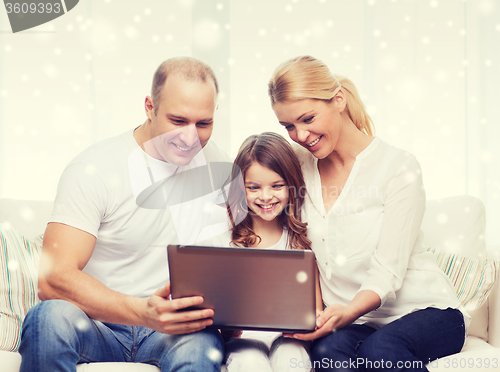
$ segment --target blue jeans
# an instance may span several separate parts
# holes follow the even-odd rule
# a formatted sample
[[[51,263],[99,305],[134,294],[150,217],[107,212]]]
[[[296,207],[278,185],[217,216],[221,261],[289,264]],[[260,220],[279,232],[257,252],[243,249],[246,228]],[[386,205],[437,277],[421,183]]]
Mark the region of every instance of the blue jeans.
[[[428,371],[425,365],[430,361],[459,352],[464,344],[465,336],[465,328],[463,314],[458,310],[449,308],[445,310],[433,308],[427,308],[409,314],[377,330],[369,326],[352,324],[314,341],[312,347],[312,360],[316,372],[327,371],[382,371],[386,370],[397,371]]]
[[[90,319],[81,309],[71,303],[60,300],[51,300],[39,303],[29,311],[23,325],[21,343],[19,351],[23,357],[20,372],[75,372],[77,363],[102,362],[133,362],[150,364],[158,367],[163,371],[219,371],[223,355],[223,339],[217,330],[208,329],[187,335],[171,335],[160,333],[146,327],[135,327],[101,322]]]

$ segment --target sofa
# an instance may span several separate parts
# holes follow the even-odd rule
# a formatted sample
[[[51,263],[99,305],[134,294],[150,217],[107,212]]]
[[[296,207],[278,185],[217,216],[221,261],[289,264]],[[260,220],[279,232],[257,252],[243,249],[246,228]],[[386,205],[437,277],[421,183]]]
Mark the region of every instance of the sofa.
[[[485,213],[483,204],[476,198],[468,196],[458,196],[427,202],[427,208],[422,227],[426,244],[435,256],[438,263],[454,283],[461,300],[472,317],[467,340],[461,352],[429,363],[426,367],[431,371],[500,371],[500,286],[497,279],[499,270],[500,249],[487,250],[484,239]],[[26,311],[36,302],[36,273],[41,241],[40,235],[44,230],[52,208],[52,202],[0,199],[0,244],[2,260],[0,267],[1,285],[0,302],[0,371],[5,372],[18,372],[21,359],[20,355],[15,351],[19,341],[19,329]],[[77,372],[159,372],[158,368],[149,365],[129,363],[98,363],[94,364],[82,364],[77,367]],[[12,245],[9,239],[17,239],[21,256],[13,258]],[[8,288],[16,282],[24,287],[16,293]],[[11,341],[9,346],[4,345],[6,341]],[[13,303],[19,301],[16,309]]]

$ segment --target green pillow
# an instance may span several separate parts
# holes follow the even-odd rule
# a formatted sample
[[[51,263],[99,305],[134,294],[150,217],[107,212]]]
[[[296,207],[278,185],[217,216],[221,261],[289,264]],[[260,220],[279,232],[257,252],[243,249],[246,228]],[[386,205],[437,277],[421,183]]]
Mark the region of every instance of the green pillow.
[[[457,296],[467,311],[472,311],[481,307],[486,300],[494,284],[500,270],[500,261],[484,259],[474,259],[443,251],[437,248],[429,248],[428,250],[434,254],[439,266],[451,280],[456,290]]]
[[[39,302],[37,291],[38,263],[40,258],[42,243],[42,235],[31,241],[25,238],[7,223],[0,223],[0,331],[0,350],[15,351],[19,348],[22,323],[29,309]]]

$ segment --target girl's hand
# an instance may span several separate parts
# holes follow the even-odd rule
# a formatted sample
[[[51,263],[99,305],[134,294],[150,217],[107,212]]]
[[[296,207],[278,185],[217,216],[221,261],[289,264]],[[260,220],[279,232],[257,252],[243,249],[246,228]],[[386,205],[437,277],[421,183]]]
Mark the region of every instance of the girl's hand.
[[[242,331],[240,330],[219,330],[225,342],[226,342],[231,338],[237,338],[241,337],[242,333]]]
[[[344,327],[352,323],[357,317],[350,311],[348,306],[338,304],[334,304],[327,307],[322,311],[316,310],[317,316],[316,322],[317,328],[314,332],[306,333],[284,334],[285,337],[290,337],[301,340],[310,341],[325,336],[333,331]]]

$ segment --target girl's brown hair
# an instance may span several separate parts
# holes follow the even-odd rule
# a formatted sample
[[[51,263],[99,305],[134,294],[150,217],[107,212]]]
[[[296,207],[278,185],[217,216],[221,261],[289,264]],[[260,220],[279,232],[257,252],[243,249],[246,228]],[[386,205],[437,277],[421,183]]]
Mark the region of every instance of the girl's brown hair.
[[[338,75],[333,75],[328,68],[322,61],[310,56],[300,56],[287,61],[280,65],[273,74],[268,85],[268,91],[272,105],[278,102],[302,100],[303,99],[317,99],[331,102],[339,88],[345,93],[347,103],[346,110],[349,117],[359,130],[371,136],[374,134],[374,127],[371,119],[367,112],[365,107],[353,82],[346,77]]]
[[[233,165],[231,182],[228,198],[228,212],[232,225],[232,243],[237,246],[248,247],[253,245],[261,239],[253,230],[252,219],[247,206],[244,179],[246,170],[255,162],[279,174],[285,182],[288,193],[288,204],[278,217],[282,227],[288,231],[288,238],[287,247],[297,249],[310,249],[311,242],[307,237],[307,223],[301,222],[301,211],[306,193],[305,184],[299,161],[290,144],[280,135],[269,131],[261,134],[248,137],[241,146]]]

